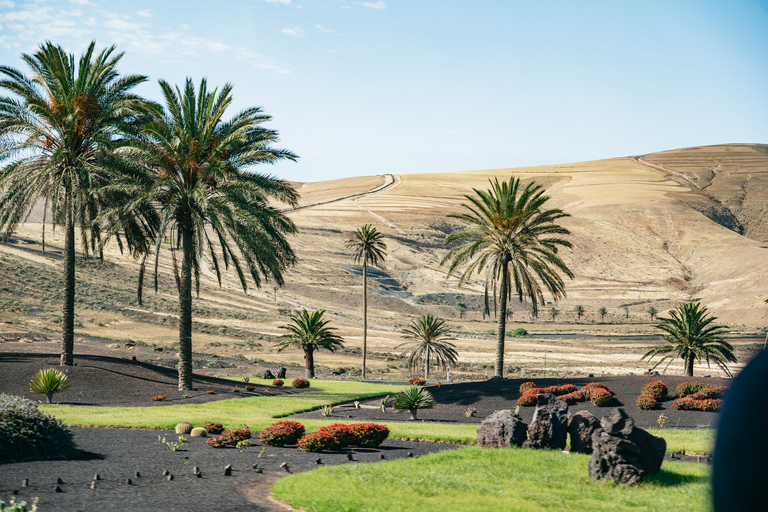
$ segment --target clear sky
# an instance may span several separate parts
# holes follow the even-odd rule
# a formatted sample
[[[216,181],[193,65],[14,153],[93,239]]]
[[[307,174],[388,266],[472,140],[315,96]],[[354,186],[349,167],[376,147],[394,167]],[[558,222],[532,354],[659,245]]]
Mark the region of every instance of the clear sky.
[[[631,155],[689,146],[739,142],[768,142],[768,0],[605,0],[440,1],[422,0],[183,0],[82,0],[34,1],[0,0],[0,63],[25,69],[19,54],[33,51],[42,41],[51,40],[79,56],[92,38],[101,46],[114,44],[125,53],[119,71],[149,75],[150,81],[139,89],[140,94],[160,101],[158,78],[179,84],[188,76],[214,84],[234,83],[235,109],[258,105],[274,118],[270,125],[281,133],[281,146],[299,154],[301,160],[259,169],[290,180],[311,181],[370,174],[452,171],[558,163]]]

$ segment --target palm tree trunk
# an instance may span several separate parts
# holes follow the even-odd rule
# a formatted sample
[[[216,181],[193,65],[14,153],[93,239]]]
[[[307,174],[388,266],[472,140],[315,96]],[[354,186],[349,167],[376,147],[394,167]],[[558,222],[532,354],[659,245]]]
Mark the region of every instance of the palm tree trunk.
[[[688,376],[693,377],[694,363],[695,358],[692,356],[685,361],[686,371],[686,376]]]
[[[67,214],[66,215],[66,226],[64,256],[65,275],[64,278],[64,301],[62,315],[63,330],[61,344],[60,366],[73,366],[73,358],[75,302],[75,224],[73,207],[69,201],[66,201]]]
[[[314,368],[314,354],[313,356],[314,350],[310,347],[305,350],[305,359],[306,371],[305,376],[307,379],[315,377]]]
[[[495,376],[499,377],[503,377],[503,370],[505,342],[506,316],[502,314],[498,316],[497,335],[497,344],[495,368]],[[506,256],[502,262],[500,290],[499,291],[499,306],[501,311],[506,311],[507,303],[508,275],[507,271],[509,262]]]
[[[363,358],[362,365],[362,379],[366,379],[366,367],[367,345],[367,259],[363,258],[363,279],[364,283],[363,300],[363,345],[362,354]]]
[[[180,310],[179,325],[179,345],[178,390],[192,390],[192,370],[191,366],[192,352],[192,283],[193,233],[189,227],[179,227],[182,231],[182,244],[183,258],[181,270],[179,293],[179,306]]]
[[[47,216],[48,202],[48,198],[46,195],[44,205],[44,209],[42,223],[42,253],[45,254],[45,231]]]

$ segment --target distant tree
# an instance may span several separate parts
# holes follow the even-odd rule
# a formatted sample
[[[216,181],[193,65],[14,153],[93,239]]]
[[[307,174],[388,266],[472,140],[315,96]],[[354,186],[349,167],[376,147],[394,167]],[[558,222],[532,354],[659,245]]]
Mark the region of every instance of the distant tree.
[[[512,309],[508,308],[506,310],[506,316],[508,321],[512,319],[514,312]]]
[[[553,306],[554,307],[550,308],[549,312],[552,317],[552,320],[554,323],[556,316],[558,316],[560,312],[557,308]]]
[[[461,320],[463,317],[463,315],[467,308],[466,307],[466,306],[460,303],[457,303],[456,308],[459,314]]]
[[[432,359],[440,367],[444,369],[449,366],[456,364],[458,356],[455,346],[450,341],[449,330],[444,320],[431,314],[427,314],[414,321],[403,332],[404,337],[409,340],[395,348],[406,347],[401,356],[408,357],[409,370],[413,371],[421,365],[424,369],[424,379],[428,380]]]
[[[667,333],[660,337],[668,344],[652,349],[642,356],[641,360],[648,358],[649,360],[658,355],[662,356],[661,360],[653,367],[655,368],[668,359],[667,367],[676,359],[683,359],[686,376],[693,376],[694,362],[706,360],[708,367],[712,361],[719,366],[727,375],[731,376],[727,363],[738,361],[733,352],[733,347],[722,338],[722,334],[727,332],[726,326],[712,324],[717,318],[708,315],[706,307],[702,307],[697,303],[682,303],[673,310],[668,311],[671,318],[660,318],[661,323],[654,326]]]
[[[581,320],[582,316],[583,317],[585,310],[583,306],[579,305],[578,304],[575,308],[575,311],[577,315],[577,320]]]
[[[445,242],[446,246],[453,246],[443,258],[440,264],[451,263],[447,275],[451,275],[461,267],[466,267],[460,278],[460,285],[474,274],[485,274],[485,295],[487,304],[489,287],[498,291],[497,305],[500,312],[506,311],[508,299],[514,288],[521,302],[525,296],[531,300],[534,314],[538,313],[538,304],[545,304],[543,289],[548,290],[555,299],[565,296],[565,285],[560,273],[572,278],[573,274],[558,254],[559,248],[572,246],[564,237],[571,233],[556,222],[570,215],[558,209],[545,210],[548,197],[541,186],[532,182],[521,190],[521,180],[511,177],[508,183],[491,180],[491,188],[485,191],[474,189],[475,195],[464,195],[469,202],[462,205],[467,211],[448,215],[466,222],[468,226],[447,236]],[[498,316],[495,376],[503,377],[504,350],[506,327],[506,316],[502,314]]]
[[[325,311],[320,310],[310,313],[305,309],[291,316],[290,323],[279,327],[290,332],[281,336],[284,340],[277,345],[278,352],[292,346],[302,349],[305,355],[306,378],[315,378],[314,357],[314,352],[321,349],[328,350],[332,352],[344,345],[343,339],[334,333],[336,329],[327,326],[330,321],[323,318]]]
[[[646,310],[650,317],[650,318],[652,322],[655,318],[657,313],[657,309],[655,307],[651,306]]]
[[[379,266],[384,259],[386,252],[386,245],[383,240],[383,235],[376,228],[369,224],[367,224],[356,230],[352,238],[346,241],[346,247],[352,251],[355,263],[362,262],[363,270],[363,321],[362,378],[365,379],[366,375],[367,341],[367,270],[369,265],[375,266]]]
[[[147,102],[130,91],[148,78],[142,75],[119,76],[116,67],[124,54],[115,52],[114,45],[96,54],[94,41],[79,60],[60,47],[49,42],[41,45],[34,54],[22,54],[22,59],[32,71],[28,78],[20,70],[0,65],[0,90],[11,95],[0,97],[0,158],[3,162],[0,177],[0,226],[6,241],[38,199],[45,198],[44,216],[50,204],[53,224],[63,224],[64,246],[61,269],[63,274],[62,327],[60,365],[73,366],[75,307],[77,226],[81,229],[80,237],[84,254],[94,251],[101,239],[100,226],[94,222],[105,206],[114,198],[112,194],[98,191],[120,174],[113,155],[147,106]],[[140,239],[137,248],[128,237],[129,249],[143,251],[146,240]]]
[[[628,319],[630,310],[628,307],[624,307],[625,317],[625,319]]]
[[[601,321],[604,321],[604,319],[607,314],[607,309],[604,307],[600,307],[598,310],[599,316],[600,314]]]

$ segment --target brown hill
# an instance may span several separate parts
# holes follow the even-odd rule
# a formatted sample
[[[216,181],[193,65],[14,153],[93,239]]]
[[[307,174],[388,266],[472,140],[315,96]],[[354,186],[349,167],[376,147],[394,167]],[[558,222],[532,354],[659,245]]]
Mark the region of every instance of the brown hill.
[[[196,312],[196,349],[229,352],[269,348],[288,312],[299,307],[327,310],[352,348],[361,340],[361,274],[343,245],[354,229],[370,222],[385,234],[389,253],[382,268],[373,272],[375,282],[370,307],[373,351],[381,352],[379,368],[400,342],[399,330],[416,315],[430,311],[456,321],[462,360],[485,364],[491,361],[492,343],[477,338],[489,338],[493,320],[482,321],[479,309],[482,282],[471,282],[459,288],[438,263],[445,252],[443,238],[460,225],[446,215],[460,210],[463,197],[475,188],[487,188],[489,179],[516,176],[546,185],[553,205],[571,214],[564,224],[572,231],[573,249],[564,256],[577,277],[567,284],[567,299],[558,303],[557,324],[544,321],[544,314],[531,326],[526,305],[513,302],[513,323],[534,330],[609,332],[648,331],[646,309],[652,305],[662,312],[683,300],[699,299],[727,324],[757,326],[768,325],[768,223],[765,205],[768,200],[768,145],[734,144],[674,150],[646,155],[558,165],[462,172],[377,176],[298,184],[302,207],[288,213],[301,230],[293,244],[300,257],[299,265],[288,273],[284,290],[267,287],[244,295],[231,276],[220,290],[208,271]],[[159,296],[150,295],[142,308],[135,303],[135,263],[112,250],[107,263],[83,262],[80,318],[82,334],[169,344],[175,339],[175,293],[166,274]],[[30,221],[18,231],[17,243],[0,248],[0,271],[10,278],[0,291],[3,319],[15,322],[5,329],[48,327],[57,314],[58,261],[53,254],[39,255],[40,225]],[[515,362],[539,361],[543,350],[561,351],[563,365],[588,370],[621,371],[645,366],[637,362],[640,346],[597,365],[589,350],[576,354],[566,342],[550,346],[523,342],[510,345]],[[319,363],[331,366],[350,366],[353,354],[321,355]],[[266,353],[258,357],[300,362],[300,354]],[[575,305],[587,308],[587,323],[575,324]],[[60,230],[53,234],[49,230],[45,240],[54,247],[61,247]],[[605,324],[594,326],[600,306],[608,308]],[[459,321],[458,302],[469,309]],[[167,257],[162,270],[167,273],[171,264]],[[601,354],[612,351],[611,346],[601,346]],[[29,220],[41,220],[38,211]]]

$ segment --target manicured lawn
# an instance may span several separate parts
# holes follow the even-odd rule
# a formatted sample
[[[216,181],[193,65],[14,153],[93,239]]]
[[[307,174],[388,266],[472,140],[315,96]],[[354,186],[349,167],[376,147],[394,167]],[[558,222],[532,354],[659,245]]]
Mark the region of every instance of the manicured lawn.
[[[112,426],[171,429],[179,422],[187,420],[197,426],[209,422],[220,422],[227,428],[236,428],[245,423],[254,431],[261,430],[280,418],[307,411],[317,410],[323,405],[344,403],[397,393],[405,386],[399,386],[346,381],[316,380],[313,385],[322,387],[322,391],[312,391],[294,395],[240,398],[216,401],[203,404],[176,405],[157,407],[103,407],[56,405],[41,405],[41,409],[54,415],[69,425],[94,426]],[[477,426],[469,424],[443,424],[395,421],[386,421],[393,437],[407,439],[467,443],[475,443]],[[711,453],[714,440],[714,430],[689,430],[653,429],[649,432],[667,439],[667,452],[685,451],[699,453],[706,452]],[[309,432],[313,431],[328,422],[319,420],[301,420]],[[271,381],[255,380],[251,381],[271,385]],[[291,380],[286,380],[286,385],[290,385]]]
[[[509,511],[574,510],[605,511],[670,510],[709,511],[709,467],[703,464],[672,462],[664,462],[661,473],[640,486],[629,487],[593,481],[586,472],[589,456],[576,454],[565,455],[558,451],[513,449],[486,449],[468,447],[463,449],[440,452],[417,458],[371,464],[349,464],[323,468],[283,478],[277,481],[272,491],[276,497],[308,512],[351,510],[382,511],[411,511],[417,508],[420,512],[453,510],[470,511],[504,510]]]

